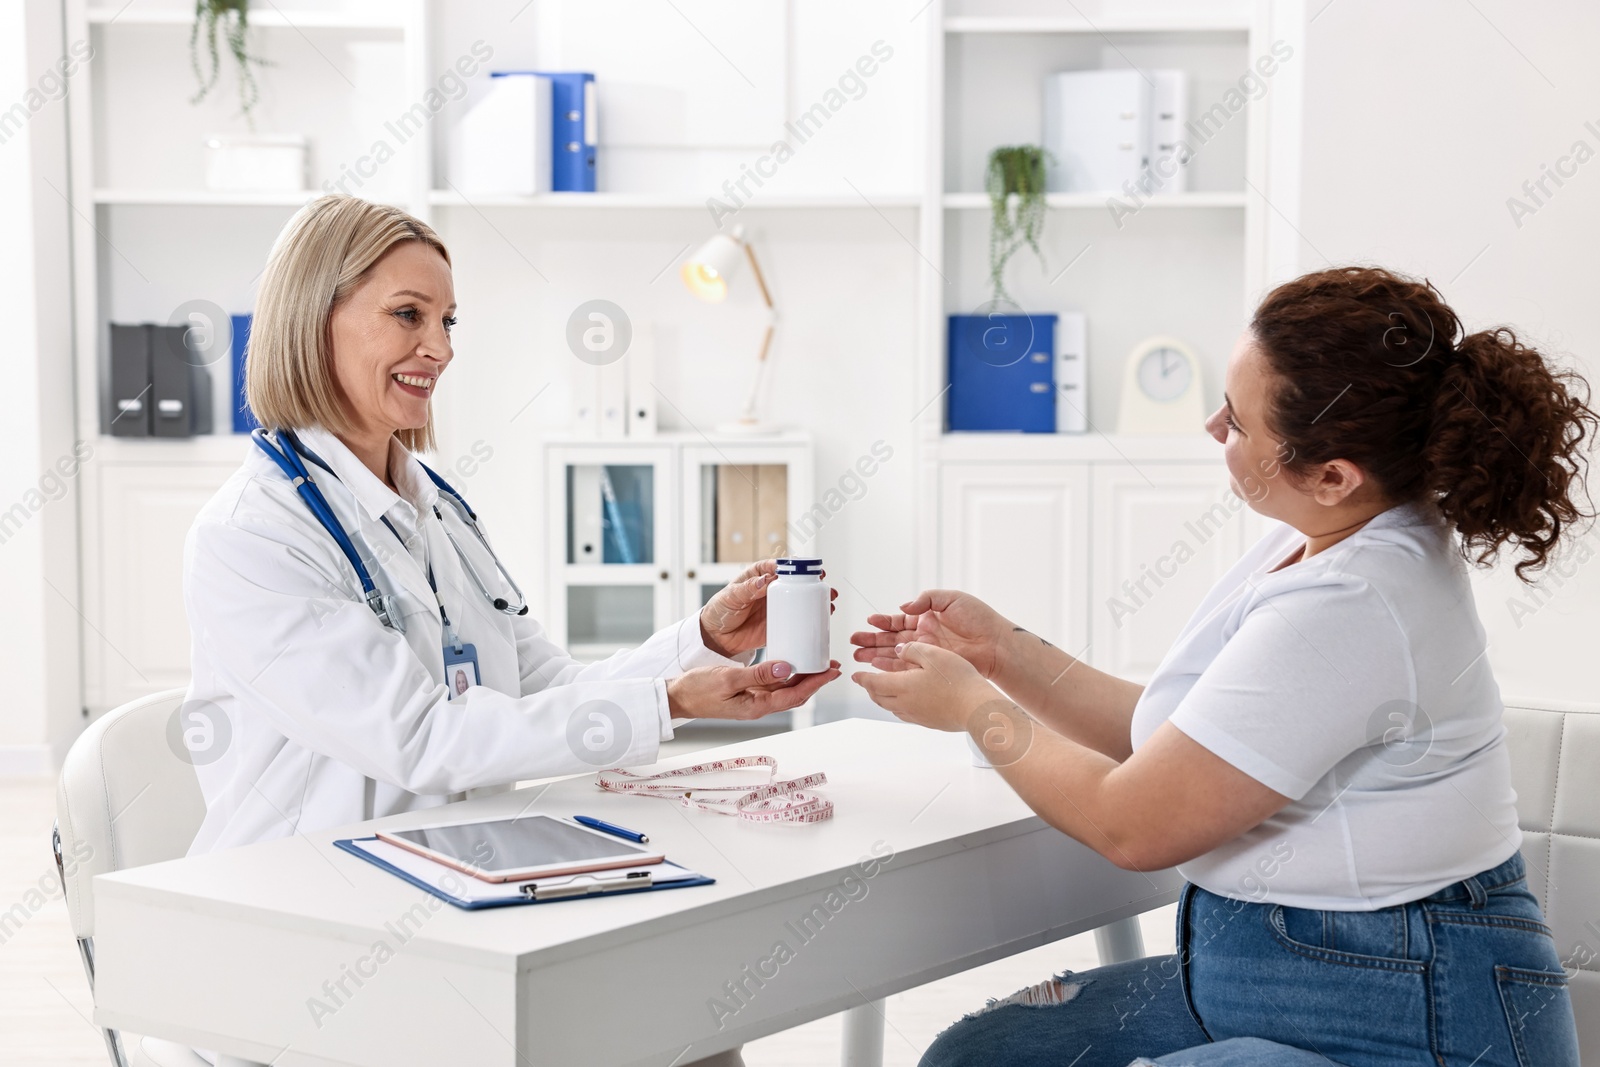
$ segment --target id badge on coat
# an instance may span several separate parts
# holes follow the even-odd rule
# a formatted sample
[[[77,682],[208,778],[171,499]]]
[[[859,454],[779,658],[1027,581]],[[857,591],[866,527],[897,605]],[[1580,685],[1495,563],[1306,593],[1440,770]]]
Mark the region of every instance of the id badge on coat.
[[[481,684],[477,655],[474,644],[467,643],[459,645],[445,644],[443,651],[444,675],[450,698],[454,699],[463,695],[468,687]]]

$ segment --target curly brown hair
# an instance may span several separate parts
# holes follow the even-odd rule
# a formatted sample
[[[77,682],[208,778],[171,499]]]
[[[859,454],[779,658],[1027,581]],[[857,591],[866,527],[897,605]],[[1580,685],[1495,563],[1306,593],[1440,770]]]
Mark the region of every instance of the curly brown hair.
[[[1597,418],[1587,381],[1571,369],[1559,369],[1504,326],[1464,335],[1460,320],[1432,284],[1379,268],[1350,266],[1314,272],[1276,287],[1257,308],[1250,328],[1275,379],[1269,393],[1267,424],[1283,443],[1284,467],[1298,478],[1319,464],[1341,457],[1359,466],[1393,504],[1431,499],[1460,534],[1462,555],[1480,565],[1490,565],[1508,543],[1527,555],[1514,567],[1519,580],[1546,566],[1565,528],[1595,515],[1587,506],[1585,438],[1595,435]]]

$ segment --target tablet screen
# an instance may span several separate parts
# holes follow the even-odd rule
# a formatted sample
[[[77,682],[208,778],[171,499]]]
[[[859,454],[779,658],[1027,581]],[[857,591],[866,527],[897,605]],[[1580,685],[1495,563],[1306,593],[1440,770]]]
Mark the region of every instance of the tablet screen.
[[[385,831],[385,835],[447,856],[463,866],[485,871],[513,870],[575,863],[633,854],[653,855],[647,848],[544,815],[531,815],[520,818],[413,830]]]

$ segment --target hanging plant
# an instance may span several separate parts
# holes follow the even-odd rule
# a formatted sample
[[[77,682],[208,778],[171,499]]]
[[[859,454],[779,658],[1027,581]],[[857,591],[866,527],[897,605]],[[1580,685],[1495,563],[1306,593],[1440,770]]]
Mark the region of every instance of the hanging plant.
[[[249,0],[196,0],[195,18],[190,37],[191,64],[200,87],[190,103],[199,103],[217,85],[222,66],[219,33],[224,39],[238,70],[240,102],[247,121],[251,119],[251,109],[259,100],[259,90],[251,65],[266,65],[265,61],[249,54],[247,41]],[[210,64],[203,70],[201,42],[202,34],[205,42],[205,57]]]
[[[990,241],[990,279],[995,301],[1010,300],[1004,286],[1003,271],[1010,258],[1025,244],[1033,250],[1043,268],[1045,261],[1039,242],[1046,216],[1045,195],[1045,149],[1035,145],[1000,146],[990,153],[986,174],[986,191],[990,199],[992,218]]]

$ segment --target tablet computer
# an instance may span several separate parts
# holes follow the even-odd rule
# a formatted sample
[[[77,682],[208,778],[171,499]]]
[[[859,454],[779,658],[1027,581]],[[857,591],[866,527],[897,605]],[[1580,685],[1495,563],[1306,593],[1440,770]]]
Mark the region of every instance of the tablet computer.
[[[470,875],[491,882],[525,880],[660,863],[665,854],[543,813],[514,818],[408,830],[379,830],[376,837]]]

